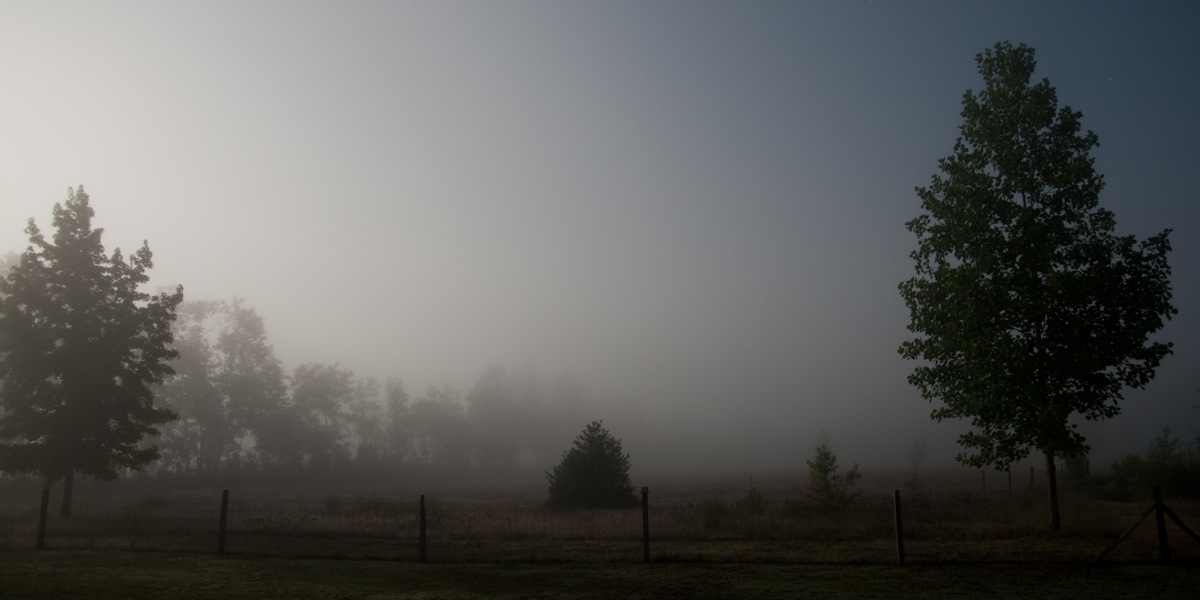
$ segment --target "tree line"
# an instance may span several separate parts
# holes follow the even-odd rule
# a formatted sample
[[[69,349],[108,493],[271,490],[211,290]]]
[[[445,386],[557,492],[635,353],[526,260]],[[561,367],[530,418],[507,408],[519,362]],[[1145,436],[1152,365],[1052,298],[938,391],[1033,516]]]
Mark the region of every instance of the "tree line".
[[[211,473],[232,468],[279,469],[288,471],[325,472],[350,469],[378,472],[406,465],[426,465],[452,472],[479,470],[502,473],[513,469],[541,467],[564,445],[575,422],[570,409],[594,404],[586,387],[564,375],[550,381],[530,371],[497,366],[487,369],[465,394],[450,386],[432,386],[421,394],[411,394],[398,376],[381,379],[359,376],[343,365],[311,362],[286,370],[274,353],[263,318],[245,301],[184,302],[180,307],[174,329],[177,358],[170,363],[174,371],[160,386],[160,400],[179,417],[163,427],[157,442],[162,454],[156,470],[174,473]]]

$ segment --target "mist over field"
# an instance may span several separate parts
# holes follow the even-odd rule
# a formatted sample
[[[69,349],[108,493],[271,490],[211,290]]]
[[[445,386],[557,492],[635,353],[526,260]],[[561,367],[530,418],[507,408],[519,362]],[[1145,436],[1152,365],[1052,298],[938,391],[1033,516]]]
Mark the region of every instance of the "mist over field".
[[[929,465],[951,467],[962,424],[930,422],[931,405],[904,379],[914,366],[897,354],[909,317],[896,285],[912,274],[913,236],[903,226],[921,210],[915,193],[954,146],[963,91],[978,85],[973,55],[1000,38],[1036,46],[1040,70],[1101,138],[1096,164],[1108,183],[1100,201],[1116,213],[1119,232],[1144,236],[1173,227],[1172,282],[1178,314],[1155,337],[1175,344],[1148,388],[1128,391],[1121,417],[1085,426],[1098,468],[1144,447],[1163,425],[1188,441],[1200,434],[1200,230],[1195,187],[1197,122],[1196,21],[1153,9],[1130,19],[1133,4],[1079,12],[1065,5],[988,6],[912,3],[355,3],[215,3],[6,5],[0,22],[0,253],[24,251],[29,217],[49,231],[51,206],[72,186],[85,185],[107,247],[133,251],[146,239],[154,253],[153,288],[184,287],[185,304],[238,299],[262,317],[267,339],[289,377],[304,363],[334,364],[379,384],[372,397],[382,412],[388,380],[400,380],[412,401],[443,392],[467,409],[499,380],[494,397],[525,408],[481,418],[490,436],[521,438],[505,451],[523,471],[539,479],[587,422],[602,418],[632,456],[635,479],[791,475],[797,477],[823,433],[846,464],[861,463],[866,472],[907,465],[914,442],[925,440]]]

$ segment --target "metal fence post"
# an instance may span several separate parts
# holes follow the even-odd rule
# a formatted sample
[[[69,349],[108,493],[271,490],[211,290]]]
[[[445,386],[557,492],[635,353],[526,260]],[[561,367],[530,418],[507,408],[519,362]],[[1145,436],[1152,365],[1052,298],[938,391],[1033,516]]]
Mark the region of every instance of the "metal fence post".
[[[50,486],[48,483],[43,487],[40,502],[40,508],[37,534],[36,547],[40,550],[45,548],[45,541],[47,514],[50,496]]]
[[[419,503],[419,561],[423,563],[427,562],[427,531],[426,510],[425,495],[421,493]]]
[[[642,529],[643,561],[647,563],[651,562],[650,551],[649,509],[649,488],[644,485],[641,489]]]
[[[1157,485],[1153,487],[1154,507],[1158,540],[1159,556],[1160,562],[1169,562],[1170,558],[1170,551],[1168,542],[1164,516],[1164,506],[1161,487]]]
[[[219,521],[218,540],[218,549],[217,551],[219,555],[224,555],[226,551],[229,491],[228,489],[223,489],[221,497]]]

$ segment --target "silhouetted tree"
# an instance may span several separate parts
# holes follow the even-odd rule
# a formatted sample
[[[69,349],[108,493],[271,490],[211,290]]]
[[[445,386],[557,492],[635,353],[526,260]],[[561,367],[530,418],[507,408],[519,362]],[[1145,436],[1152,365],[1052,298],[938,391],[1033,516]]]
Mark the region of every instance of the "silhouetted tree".
[[[600,421],[593,421],[586,426],[575,440],[572,448],[564,452],[562,460],[547,476],[549,485],[549,505],[556,508],[621,508],[636,504],[629,474],[630,464],[629,455],[623,451],[621,442],[606,429]]]
[[[1142,241],[1114,234],[1115,216],[1098,204],[1104,184],[1091,155],[1098,136],[1081,130],[1081,113],[1058,105],[1057,93],[1047,80],[1032,82],[1036,64],[1033,48],[1001,43],[975,57],[984,90],[964,93],[960,133],[951,156],[941,160],[929,186],[916,188],[925,212],[906,225],[916,236],[915,276],[899,286],[911,314],[910,330],[917,335],[899,347],[903,358],[922,361],[908,378],[928,400],[942,402],[932,413],[933,419],[968,418],[973,428],[959,438],[966,452],[958,457],[967,465],[1005,469],[1035,448],[1045,455],[1053,530],[1060,527],[1054,457],[1075,455],[1088,449],[1085,438],[1070,421],[1073,415],[1095,420],[1116,416],[1124,387],[1145,387],[1172,346],[1148,340],[1176,312],[1171,303],[1168,230]]]
[[[0,468],[6,471],[41,474],[49,484],[64,477],[63,515],[71,512],[71,486],[75,471],[103,479],[115,478],[121,469],[139,469],[159,456],[156,447],[142,443],[145,437],[157,434],[157,427],[174,418],[172,412],[156,405],[152,387],[172,372],[168,362],[174,357],[172,327],[183,290],[155,295],[140,292],[153,265],[151,251],[146,243],[127,260],[118,249],[106,256],[101,239],[103,230],[92,227],[93,209],[83,187],[69,191],[66,201],[53,207],[54,238],[47,239],[31,219],[26,229],[30,246],[0,284],[0,376],[3,380],[4,417],[0,422]]]

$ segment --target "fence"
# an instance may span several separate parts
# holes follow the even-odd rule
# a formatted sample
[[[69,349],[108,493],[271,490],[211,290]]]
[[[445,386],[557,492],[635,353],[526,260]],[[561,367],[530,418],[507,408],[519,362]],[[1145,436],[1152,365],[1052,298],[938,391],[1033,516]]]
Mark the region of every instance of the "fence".
[[[1167,524],[1200,543],[1198,537],[1155,488],[1153,504],[1113,542],[1111,525],[1126,522],[1125,505],[1102,506],[1105,524],[1086,536],[1039,536],[1044,524],[1024,526],[1011,519],[979,526],[1003,510],[1023,507],[1031,513],[1040,507],[1024,504],[1028,499],[990,500],[985,497],[906,498],[896,489],[886,500],[861,499],[852,511],[789,513],[786,503],[750,516],[729,505],[675,502],[652,507],[649,488],[642,487],[639,510],[563,512],[482,502],[430,503],[422,494],[407,503],[385,498],[327,499],[322,506],[238,497],[229,490],[187,498],[149,499],[122,511],[48,522],[49,493],[43,489],[33,540],[37,548],[123,549],[270,556],[385,559],[447,562],[581,560],[624,561],[700,560],[705,561],[884,563],[971,561],[1079,561],[1144,560],[1151,550],[1156,561],[1200,559],[1194,546],[1173,554]],[[1157,517],[1152,539],[1134,535],[1150,533],[1140,526],[1152,513]]]

